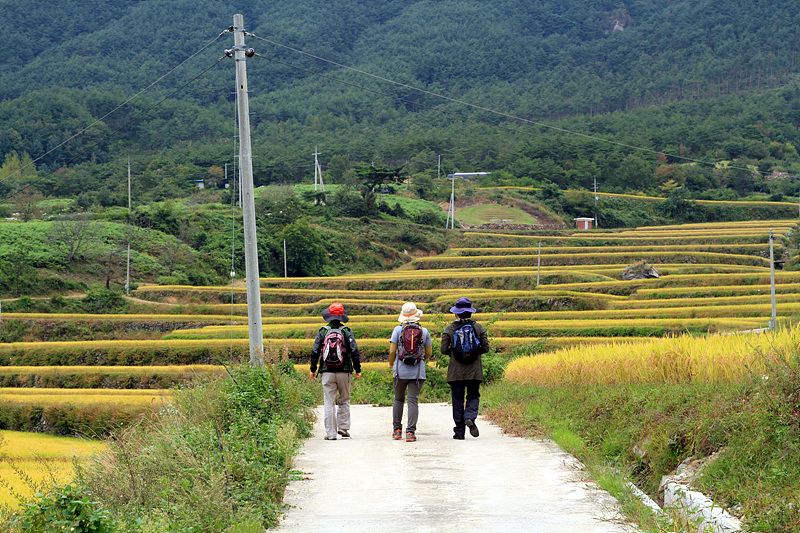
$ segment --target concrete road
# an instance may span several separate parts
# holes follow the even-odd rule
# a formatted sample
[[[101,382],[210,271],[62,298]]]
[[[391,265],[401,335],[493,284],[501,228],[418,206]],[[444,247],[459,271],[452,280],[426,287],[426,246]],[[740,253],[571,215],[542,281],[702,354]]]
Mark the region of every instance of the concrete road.
[[[416,443],[392,440],[391,407],[352,406],[352,438],[324,442],[320,407],[313,437],[306,441],[295,463],[296,468],[305,473],[305,479],[291,482],[284,501],[291,507],[276,531],[305,533],[324,532],[476,532],[611,533],[635,531],[618,516],[616,500],[584,478],[577,461],[551,442],[530,440],[503,435],[500,428],[478,418],[480,436],[460,441],[452,439],[451,407],[445,404],[421,404]]]

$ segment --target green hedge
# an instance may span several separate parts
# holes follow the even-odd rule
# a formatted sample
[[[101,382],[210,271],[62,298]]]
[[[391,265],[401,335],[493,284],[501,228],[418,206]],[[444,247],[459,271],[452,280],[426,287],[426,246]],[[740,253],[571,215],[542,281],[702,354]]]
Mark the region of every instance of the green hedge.
[[[151,348],[126,347],[102,348],[64,347],[27,347],[18,345],[0,352],[0,366],[69,366],[73,365],[104,366],[129,366],[195,364],[217,364],[221,362],[249,362],[249,346],[241,344],[234,344],[233,349],[229,346],[165,347]],[[387,356],[387,346],[360,346],[362,361],[385,360]],[[295,361],[308,362],[310,355],[310,347],[289,347],[289,357]]]
[[[123,373],[110,375],[101,373],[77,373],[43,372],[41,373],[12,374],[0,375],[0,387],[27,387],[77,389],[168,389],[180,384],[192,378],[192,374],[130,373]]]
[[[42,406],[34,403],[14,402],[4,402],[0,407],[0,429],[7,430],[36,432],[66,436],[81,436],[93,438],[108,436],[111,432],[127,426],[152,412],[150,406],[121,406],[110,404],[96,404],[81,406],[66,404],[55,406]]]

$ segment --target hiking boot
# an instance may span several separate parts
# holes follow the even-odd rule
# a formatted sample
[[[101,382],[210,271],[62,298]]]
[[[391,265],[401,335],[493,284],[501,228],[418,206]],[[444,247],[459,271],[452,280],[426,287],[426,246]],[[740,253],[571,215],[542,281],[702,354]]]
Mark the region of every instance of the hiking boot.
[[[350,434],[349,434],[348,430],[338,430],[338,434],[341,435],[342,438],[350,438]]]
[[[479,435],[479,431],[476,425],[475,424],[474,420],[470,419],[466,419],[465,421],[465,425],[470,428],[469,429],[470,433],[473,437],[478,437]]]
[[[417,439],[414,432],[410,431],[407,431],[406,434],[406,439],[405,437],[406,442],[413,442],[417,440]]]
[[[337,440],[337,437],[332,437],[326,436],[325,435],[324,440]]]
[[[453,439],[458,440],[465,440],[465,436],[464,435],[454,434],[453,437]]]
[[[402,437],[402,430],[400,429],[395,429],[393,432],[393,439],[398,440],[400,440]]]

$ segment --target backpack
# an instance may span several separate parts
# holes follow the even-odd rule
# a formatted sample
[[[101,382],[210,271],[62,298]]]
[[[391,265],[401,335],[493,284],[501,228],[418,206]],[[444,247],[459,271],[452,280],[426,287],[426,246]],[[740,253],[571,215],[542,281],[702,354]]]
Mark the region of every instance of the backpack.
[[[346,343],[344,330],[344,326],[337,328],[333,328],[330,326],[323,326],[327,330],[323,339],[321,353],[323,363],[327,367],[335,367],[343,365],[344,361],[344,356],[346,352]]]
[[[397,353],[398,359],[408,365],[414,365],[423,360],[424,344],[423,331],[419,325],[415,323],[408,323],[403,325],[400,332]]]
[[[453,340],[452,354],[456,361],[467,364],[474,362],[478,357],[481,345],[472,323],[466,323],[455,330]]]

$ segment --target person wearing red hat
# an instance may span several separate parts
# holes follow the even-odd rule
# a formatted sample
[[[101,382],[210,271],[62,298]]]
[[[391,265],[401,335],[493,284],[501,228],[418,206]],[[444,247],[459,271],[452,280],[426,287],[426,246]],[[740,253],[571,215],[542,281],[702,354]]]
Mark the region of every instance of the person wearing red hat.
[[[355,369],[356,378],[361,378],[361,369],[360,354],[356,341],[350,328],[344,325],[349,319],[341,303],[332,303],[322,314],[323,319],[329,323],[318,331],[311,352],[310,377],[313,381],[318,374],[322,374],[322,380],[324,403],[324,424],[326,432],[325,440],[337,440],[337,435],[346,438],[350,437],[349,430],[351,426],[350,406],[351,375]]]
[[[456,320],[447,326],[442,335],[440,350],[443,355],[449,355],[447,381],[451,388],[452,410],[455,425],[453,439],[464,440],[467,427],[473,437],[479,437],[479,431],[475,421],[478,415],[480,394],[479,390],[483,375],[481,355],[489,351],[489,340],[485,328],[470,317],[477,311],[469,298],[461,296],[449,310],[456,315]],[[465,354],[462,346],[470,345],[469,353]],[[471,337],[465,341],[464,337]]]

